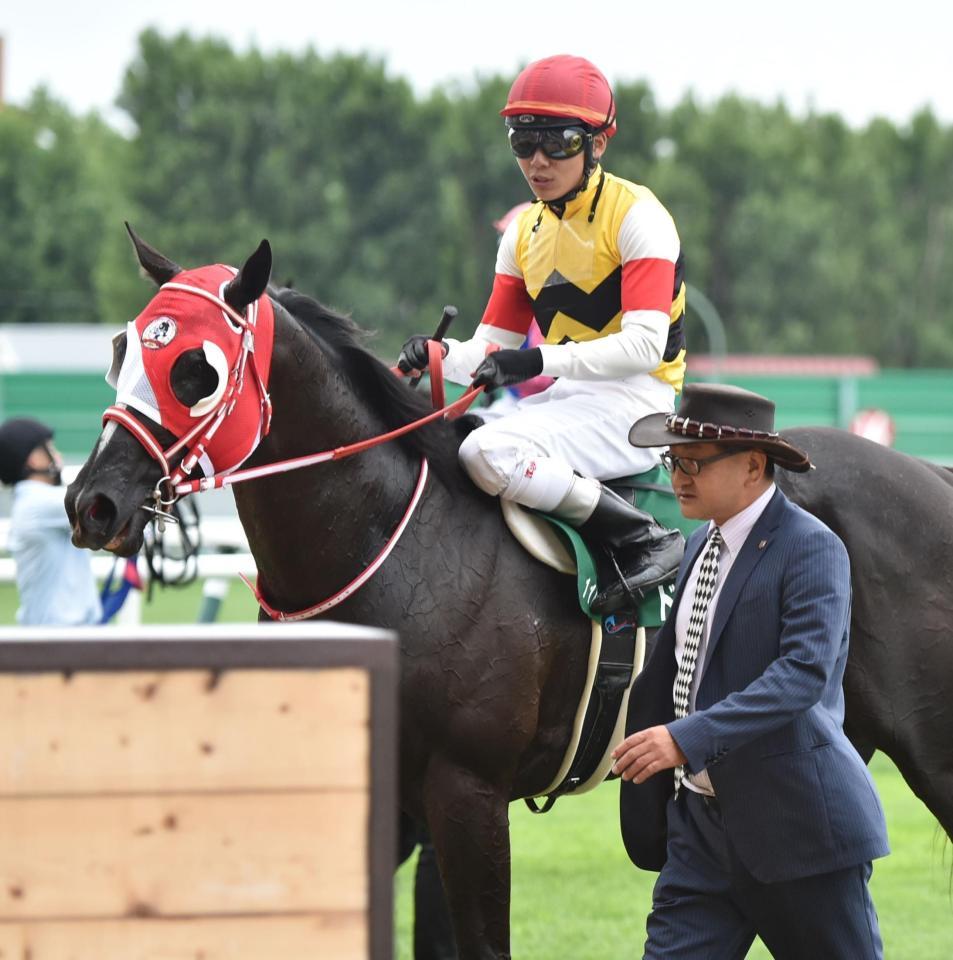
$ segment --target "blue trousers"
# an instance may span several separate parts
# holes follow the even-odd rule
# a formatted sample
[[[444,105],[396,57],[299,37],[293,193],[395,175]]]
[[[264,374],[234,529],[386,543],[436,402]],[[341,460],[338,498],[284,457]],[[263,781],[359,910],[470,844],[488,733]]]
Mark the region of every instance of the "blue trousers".
[[[759,883],[740,863],[724,828],[717,804],[685,788],[668,805],[668,858],[655,884],[644,957],[686,960],[731,960],[745,957],[757,934],[776,960],[881,960],[883,953],[877,917],[867,886],[872,870],[869,862],[830,873],[777,883]]]

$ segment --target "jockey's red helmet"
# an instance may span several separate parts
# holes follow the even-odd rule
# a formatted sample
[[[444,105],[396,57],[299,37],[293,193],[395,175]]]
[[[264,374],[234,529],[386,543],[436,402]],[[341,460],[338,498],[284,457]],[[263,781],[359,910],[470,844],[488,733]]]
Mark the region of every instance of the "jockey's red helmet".
[[[600,70],[586,58],[568,55],[557,55],[532,62],[522,70],[513,83],[501,115],[507,118],[507,126],[543,126],[552,123],[552,118],[570,118],[580,120],[596,132],[604,132],[611,137],[616,131],[615,103],[610,85]]]

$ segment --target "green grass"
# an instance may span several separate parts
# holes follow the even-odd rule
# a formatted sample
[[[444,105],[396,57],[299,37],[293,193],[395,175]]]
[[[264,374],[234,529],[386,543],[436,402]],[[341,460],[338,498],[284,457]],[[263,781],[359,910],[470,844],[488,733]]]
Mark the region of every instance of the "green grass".
[[[549,814],[534,817],[521,802],[511,806],[513,896],[511,918],[513,957],[558,960],[598,960],[640,957],[655,875],[635,869],[624,854],[617,823],[618,786],[612,783],[580,797],[560,800]],[[884,804],[893,854],[875,863],[871,889],[880,920],[886,956],[892,960],[949,960],[953,953],[953,900],[950,889],[951,849],[933,817],[913,795],[888,758],[878,753],[870,764]],[[414,858],[398,871],[396,883],[397,960],[411,960],[412,889]],[[748,954],[752,958],[770,957],[759,941]]]
[[[177,622],[196,622],[202,603],[202,584],[197,582],[178,589],[174,587],[154,588],[152,603],[144,602],[142,608],[142,621],[145,625]],[[228,590],[217,616],[217,622],[257,622],[258,604],[249,588],[237,578],[229,578]]]

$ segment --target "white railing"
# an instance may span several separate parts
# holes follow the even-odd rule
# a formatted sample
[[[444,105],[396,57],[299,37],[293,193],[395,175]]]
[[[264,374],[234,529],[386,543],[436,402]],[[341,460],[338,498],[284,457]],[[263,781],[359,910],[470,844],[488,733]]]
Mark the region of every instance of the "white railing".
[[[202,554],[189,562],[197,564],[197,574],[200,579],[215,577],[233,578],[243,574],[253,578],[257,571],[252,554]],[[113,570],[114,558],[106,555],[94,555],[91,560],[94,576],[101,581]],[[14,582],[16,573],[16,564],[11,556],[0,557],[0,582]],[[166,559],[164,563],[169,578],[173,580],[181,570],[181,564],[175,561]],[[139,564],[140,573],[144,578],[149,574],[144,562],[140,557]]]

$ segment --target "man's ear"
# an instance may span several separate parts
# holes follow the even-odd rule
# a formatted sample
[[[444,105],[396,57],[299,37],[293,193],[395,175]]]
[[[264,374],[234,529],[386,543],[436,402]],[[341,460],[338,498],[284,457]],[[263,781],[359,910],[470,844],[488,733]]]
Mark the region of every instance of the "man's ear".
[[[753,480],[759,481],[765,476],[768,460],[768,456],[764,451],[753,449],[748,452],[749,460],[749,474]]]

